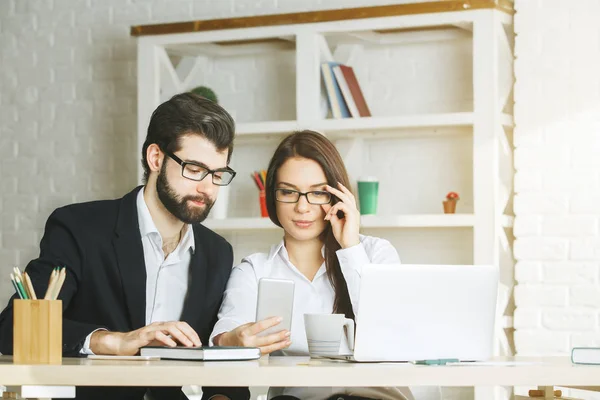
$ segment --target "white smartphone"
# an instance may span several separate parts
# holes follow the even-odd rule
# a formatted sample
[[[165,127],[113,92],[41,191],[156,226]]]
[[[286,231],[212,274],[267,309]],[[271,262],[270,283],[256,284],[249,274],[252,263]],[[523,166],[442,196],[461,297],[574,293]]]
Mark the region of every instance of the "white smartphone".
[[[287,280],[268,278],[260,278],[258,287],[256,322],[272,317],[281,317],[282,321],[278,324],[258,334],[258,336],[263,336],[278,332],[285,330],[291,331],[292,313],[293,313],[294,291],[295,285],[293,281]]]

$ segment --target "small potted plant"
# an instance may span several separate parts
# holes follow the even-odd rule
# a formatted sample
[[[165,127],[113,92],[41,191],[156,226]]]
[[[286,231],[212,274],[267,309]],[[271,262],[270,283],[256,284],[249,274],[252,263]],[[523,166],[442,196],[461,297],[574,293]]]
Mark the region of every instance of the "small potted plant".
[[[218,103],[218,98],[215,92],[211,89],[205,86],[199,86],[194,88],[193,88],[190,92],[208,99],[214,102],[214,103]]]
[[[443,203],[444,213],[448,214],[452,214],[455,213],[457,200],[458,201],[460,198],[457,192],[450,192],[446,195],[446,199]]]

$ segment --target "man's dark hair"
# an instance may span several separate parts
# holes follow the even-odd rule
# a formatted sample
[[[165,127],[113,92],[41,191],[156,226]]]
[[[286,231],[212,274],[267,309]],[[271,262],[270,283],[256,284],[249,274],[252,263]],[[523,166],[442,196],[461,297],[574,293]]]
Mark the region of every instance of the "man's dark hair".
[[[209,140],[219,151],[228,150],[228,163],[231,157],[235,132],[235,123],[227,111],[219,105],[203,97],[190,93],[183,93],[174,96],[169,100],[158,106],[151,117],[142,151],[142,163],[144,170],[143,182],[147,183],[150,171],[147,161],[146,153],[149,146],[154,143],[162,149],[173,153],[179,150],[181,145],[180,138],[189,134],[197,134]]]

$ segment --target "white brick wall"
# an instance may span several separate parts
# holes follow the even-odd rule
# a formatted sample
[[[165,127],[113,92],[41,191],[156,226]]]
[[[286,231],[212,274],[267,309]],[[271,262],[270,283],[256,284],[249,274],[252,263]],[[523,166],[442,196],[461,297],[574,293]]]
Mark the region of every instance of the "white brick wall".
[[[600,134],[600,79],[596,71],[600,68],[600,29],[593,16],[600,15],[600,3],[593,1],[566,2],[559,0],[534,1],[517,0],[515,22],[516,42],[515,83],[515,193],[514,208],[516,216],[514,230],[516,238],[514,252],[517,262],[515,272],[518,285],[515,289],[515,341],[518,354],[567,354],[572,346],[599,345],[600,273],[600,195],[598,189],[600,174],[600,146],[598,138]]]

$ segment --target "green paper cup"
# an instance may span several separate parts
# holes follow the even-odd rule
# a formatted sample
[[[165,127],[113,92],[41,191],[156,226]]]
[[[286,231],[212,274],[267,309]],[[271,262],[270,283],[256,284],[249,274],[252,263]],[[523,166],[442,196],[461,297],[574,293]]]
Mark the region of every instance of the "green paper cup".
[[[379,183],[377,178],[373,177],[368,177],[357,180],[358,188],[359,202],[360,212],[362,215],[375,214],[377,213],[378,195],[378,189]]]

